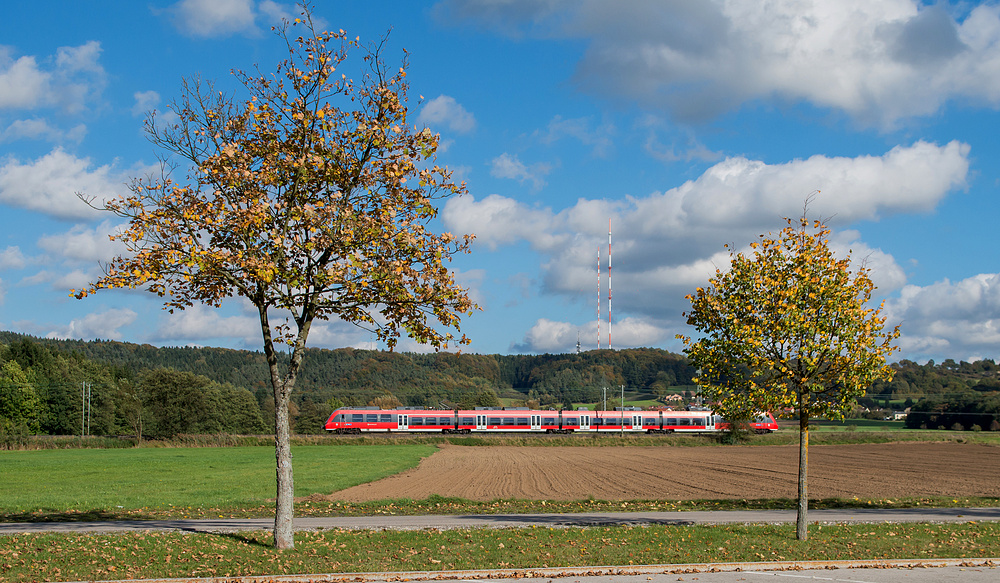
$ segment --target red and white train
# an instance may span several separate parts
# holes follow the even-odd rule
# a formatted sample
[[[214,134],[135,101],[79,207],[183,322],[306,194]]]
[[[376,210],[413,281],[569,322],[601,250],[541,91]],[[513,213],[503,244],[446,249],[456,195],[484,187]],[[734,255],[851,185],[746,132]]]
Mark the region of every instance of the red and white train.
[[[611,432],[628,433],[708,433],[728,430],[729,423],[711,411],[665,411],[619,410],[613,411],[565,410],[532,410],[525,408],[479,408],[475,410],[440,410],[401,408],[387,410],[374,407],[346,407],[335,410],[325,425],[325,429],[339,434],[388,433],[392,432],[469,434],[474,433],[593,433]],[[750,429],[758,433],[768,433],[779,429],[776,420],[769,412],[751,421]]]

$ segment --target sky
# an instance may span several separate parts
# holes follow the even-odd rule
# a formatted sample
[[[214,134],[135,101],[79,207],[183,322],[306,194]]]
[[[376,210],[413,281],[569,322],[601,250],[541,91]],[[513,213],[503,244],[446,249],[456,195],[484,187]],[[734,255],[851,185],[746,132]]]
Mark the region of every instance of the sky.
[[[321,26],[370,43],[386,37],[386,59],[395,65],[408,53],[409,120],[441,135],[437,161],[467,183],[468,193],[442,202],[435,229],[477,235],[473,250],[450,264],[481,308],[461,323],[472,342],[463,351],[481,353],[557,353],[600,348],[655,347],[680,352],[689,294],[728,264],[727,244],[738,250],[803,213],[829,222],[832,248],[869,267],[890,326],[900,324],[898,359],[973,360],[1000,356],[1000,280],[995,223],[1000,216],[1000,5],[996,2],[919,2],[911,0],[658,0],[442,0],[438,2],[317,0],[312,11]],[[162,155],[144,136],[143,121],[150,110],[166,120],[186,78],[209,80],[240,95],[232,70],[273,72],[286,50],[269,28],[298,14],[294,4],[269,0],[207,0],[108,2],[6,2],[0,9],[0,328],[41,337],[118,340],[162,346],[215,346],[260,350],[261,334],[255,310],[237,297],[217,309],[199,306],[170,315],[156,296],[139,290],[103,291],[79,301],[68,294],[101,276],[101,264],[120,251],[107,237],[122,226],[117,217],[89,208],[77,195],[108,197],[126,194],[129,180],[158,168]],[[310,346],[377,348],[371,333],[336,320],[313,327]],[[612,233],[612,286],[608,280],[609,223]],[[403,340],[396,350],[429,350]]]

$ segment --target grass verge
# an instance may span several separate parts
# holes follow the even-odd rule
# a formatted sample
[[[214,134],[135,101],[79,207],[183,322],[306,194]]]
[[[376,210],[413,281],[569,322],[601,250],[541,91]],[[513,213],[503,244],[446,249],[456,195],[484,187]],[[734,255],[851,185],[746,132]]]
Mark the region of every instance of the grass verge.
[[[559,567],[598,565],[635,565],[759,561],[963,558],[1000,557],[1000,523],[969,523],[959,524],[812,525],[808,542],[795,540],[795,525],[654,526],[638,527],[494,529],[434,531],[326,531],[297,533],[295,549],[281,552],[271,549],[272,539],[268,533],[214,534],[155,532],[109,535],[32,534],[4,537],[0,546],[0,581],[11,582],[205,577],[329,573],[419,571],[475,569]]]
[[[488,434],[460,436],[435,433],[421,434],[367,434],[362,436],[326,435],[297,435],[292,438],[292,446],[425,445],[450,444],[466,446],[559,446],[614,447],[623,446],[674,447],[722,446],[731,444],[724,434],[655,435],[620,433],[609,431],[598,434],[549,435],[545,434]],[[888,422],[865,420],[849,420],[842,422],[819,420],[811,423],[810,443],[823,445],[904,442],[949,442],[1000,445],[1000,432],[903,429],[902,422]],[[274,437],[269,435],[243,435],[211,434],[207,435],[181,435],[169,440],[147,440],[140,442],[128,437],[29,436],[16,450],[99,449],[154,449],[259,447],[273,449]],[[777,433],[747,436],[741,445],[790,445],[799,443],[797,422],[781,421],[782,427]]]

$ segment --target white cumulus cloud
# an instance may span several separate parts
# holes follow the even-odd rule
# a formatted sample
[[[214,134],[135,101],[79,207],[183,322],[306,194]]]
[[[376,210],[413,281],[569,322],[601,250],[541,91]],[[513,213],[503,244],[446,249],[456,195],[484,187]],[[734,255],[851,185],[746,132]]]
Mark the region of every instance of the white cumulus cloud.
[[[47,65],[40,65],[37,57],[28,55],[15,58],[13,49],[0,45],[0,109],[35,109],[45,107],[58,107],[70,113],[78,113],[102,93],[106,80],[106,74],[99,61],[102,48],[98,41],[89,41],[77,47],[58,47],[53,66],[49,65],[53,59],[43,60]]]
[[[165,315],[160,326],[154,336],[160,340],[182,341],[186,343],[197,343],[204,340],[218,338],[242,338],[249,345],[255,339],[258,345],[262,340],[259,317],[245,314],[226,316],[219,310],[202,304],[196,304],[186,309]]]
[[[23,56],[13,60],[10,48],[0,47],[0,108],[31,108],[37,106],[40,101],[46,101],[50,98],[47,92],[51,75],[40,70],[34,56]]]
[[[23,162],[13,157],[6,159],[0,166],[0,203],[37,211],[61,219],[90,219],[99,216],[99,212],[91,208],[77,197],[78,192],[97,197],[101,200],[125,193],[128,176],[114,169],[109,165],[94,167],[88,158],[79,158],[57,147],[49,153],[34,161]]]
[[[59,143],[69,142],[80,143],[86,134],[86,125],[80,123],[66,131],[52,125],[44,119],[32,118],[33,119],[16,120],[0,133],[0,142],[13,141],[23,139],[36,139]]]
[[[108,236],[124,229],[125,225],[116,225],[106,220],[95,226],[75,225],[69,231],[59,234],[41,236],[38,241],[38,246],[53,255],[76,261],[82,261],[88,263],[107,262],[115,256],[125,252],[124,246],[119,242],[112,242]]]
[[[478,201],[470,195],[450,199],[443,208],[441,215],[446,224],[463,232],[469,232],[477,234],[477,244],[483,244],[495,250],[498,245],[513,243],[522,240],[530,240],[539,245],[550,246],[558,236],[547,235],[552,217],[551,211],[542,209],[531,209],[512,199],[495,194]]]
[[[661,2],[607,2],[603,0],[524,0],[498,3],[491,0],[445,0],[438,5],[437,15],[456,24],[478,23],[506,34],[582,40],[586,47],[573,78],[585,90],[613,97],[632,99],[685,120],[706,119],[753,100],[800,101],[845,112],[862,124],[890,127],[907,118],[933,114],[951,100],[978,101],[1000,106],[1000,9],[994,2],[973,6],[924,3],[918,0],[777,0],[765,3],[722,0],[677,0]]]
[[[776,233],[785,225],[781,217],[799,217],[810,190],[822,188],[809,207],[809,216],[827,218],[834,229],[862,220],[874,220],[892,214],[931,211],[948,193],[963,187],[969,171],[968,146],[955,142],[941,146],[922,142],[895,148],[880,156],[837,158],[820,156],[773,165],[743,158],[726,159],[679,187],[623,200],[583,199],[562,210],[528,205],[497,193],[478,200],[469,195],[447,201],[440,217],[452,231],[476,233],[477,243],[490,249],[526,241],[541,256],[543,293],[590,302],[595,284],[596,253],[600,249],[602,265],[607,265],[608,218],[614,231],[614,312],[622,317],[641,318],[651,329],[634,328],[633,341],[639,342],[652,337],[669,338],[668,329],[679,330],[682,312],[690,306],[683,296],[706,282],[716,269],[728,269],[729,256],[722,244],[732,243],[738,251],[764,233]],[[855,265],[866,265],[882,296],[907,284],[905,272],[891,255],[864,242],[859,231],[835,230],[830,245],[840,257],[850,252]],[[548,321],[537,324],[521,345],[543,351],[556,344],[565,345],[577,333]]]
[[[445,126],[452,131],[462,134],[472,132],[476,126],[476,118],[452,97],[445,95],[441,95],[425,103],[417,118],[417,123],[434,128],[441,126]]]
[[[526,333],[522,342],[513,344],[511,349],[518,352],[551,353],[567,353],[575,351],[578,342],[587,348],[595,347],[598,330],[596,321],[590,321],[582,325],[578,325],[541,318]],[[628,317],[613,322],[611,329],[611,347],[635,347],[656,345],[670,335],[668,330],[644,318]],[[600,337],[601,348],[607,348],[609,340],[607,321],[601,322]]]
[[[107,339],[122,339],[123,335],[120,329],[133,323],[137,317],[137,313],[130,309],[109,309],[99,313],[93,313],[77,319],[73,319],[68,325],[54,329],[45,334],[46,338],[80,339],[102,338]]]
[[[995,353],[1000,343],[1000,274],[984,273],[955,282],[946,279],[927,286],[906,285],[897,297],[886,302],[885,314],[889,325],[899,324],[901,332],[899,344],[904,352],[914,358],[939,358],[944,348],[951,354],[964,354],[970,359],[977,355]]]
[[[0,251],[0,269],[20,269],[26,266],[26,259],[18,246],[9,246]]]
[[[184,34],[195,37],[225,37],[237,34],[253,35],[260,34],[259,20],[269,25],[281,23],[282,19],[293,20],[293,14],[299,12],[292,3],[279,3],[272,0],[265,0],[259,3],[252,0],[181,0],[169,8],[168,12],[173,18],[175,26]]]
[[[521,162],[517,155],[511,155],[506,152],[492,160],[490,174],[495,177],[515,180],[522,184],[530,181],[534,190],[540,190],[546,183],[543,177],[551,172],[552,166],[546,163],[538,163],[528,166]]]
[[[133,116],[141,116],[153,109],[160,103],[160,96],[158,92],[150,90],[137,92],[133,94],[135,101],[131,111]]]

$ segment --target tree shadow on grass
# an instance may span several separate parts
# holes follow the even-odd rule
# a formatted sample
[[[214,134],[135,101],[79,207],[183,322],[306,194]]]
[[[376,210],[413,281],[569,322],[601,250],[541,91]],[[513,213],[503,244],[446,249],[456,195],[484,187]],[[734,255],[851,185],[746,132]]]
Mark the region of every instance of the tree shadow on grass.
[[[82,511],[78,510],[43,510],[36,511],[16,512],[0,512],[0,522],[7,523],[21,522],[26,523],[49,522],[92,522],[134,520],[144,520],[156,518],[155,516],[133,511],[112,511],[104,509],[94,509]]]
[[[214,532],[210,535],[231,540],[250,546],[254,546],[262,548],[273,549],[274,547],[273,535],[269,533],[262,536],[256,536],[254,532]],[[203,531],[192,531],[195,532],[205,532]]]

